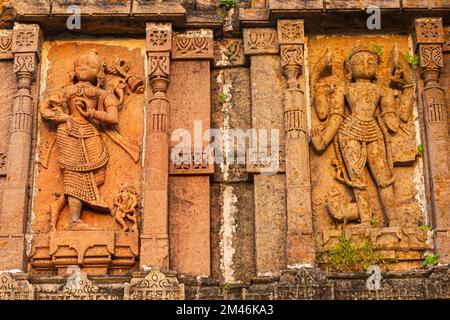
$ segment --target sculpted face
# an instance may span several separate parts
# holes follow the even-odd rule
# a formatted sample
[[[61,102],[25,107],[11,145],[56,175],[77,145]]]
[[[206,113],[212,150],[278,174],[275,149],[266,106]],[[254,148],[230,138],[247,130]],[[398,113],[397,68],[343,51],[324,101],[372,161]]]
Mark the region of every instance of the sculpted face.
[[[99,73],[101,66],[99,59],[93,54],[87,54],[79,57],[75,63],[75,75],[78,81],[85,81],[93,83],[96,81],[98,73]]]
[[[378,61],[376,56],[369,52],[359,52],[351,57],[350,63],[350,67],[352,75],[355,80],[359,79],[363,79],[370,80],[374,78],[377,70],[378,65]]]

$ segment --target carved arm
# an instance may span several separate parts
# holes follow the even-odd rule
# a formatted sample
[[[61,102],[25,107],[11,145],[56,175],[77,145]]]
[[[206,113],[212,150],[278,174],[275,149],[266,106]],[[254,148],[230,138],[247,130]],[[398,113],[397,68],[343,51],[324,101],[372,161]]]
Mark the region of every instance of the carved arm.
[[[328,92],[320,93],[321,90],[318,90],[318,97],[322,94],[328,94],[329,96],[326,100],[321,98],[316,100],[316,103],[327,103],[330,111],[326,122],[316,127],[312,128],[311,134],[311,138],[313,146],[319,151],[324,151],[334,138],[337,133],[342,122],[344,117],[344,113],[345,99],[344,91],[342,87],[333,87],[332,91]],[[326,90],[330,91],[330,86]],[[326,107],[322,106],[322,110]]]

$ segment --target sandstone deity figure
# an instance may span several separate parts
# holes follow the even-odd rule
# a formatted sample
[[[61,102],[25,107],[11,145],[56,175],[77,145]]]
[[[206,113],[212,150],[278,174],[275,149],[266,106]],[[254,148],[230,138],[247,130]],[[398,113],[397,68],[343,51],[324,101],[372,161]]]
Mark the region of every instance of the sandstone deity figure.
[[[105,91],[104,82],[106,65],[94,50],[79,56],[74,63],[74,76],[71,84],[65,87],[55,95],[42,101],[39,106],[39,110],[43,119],[57,124],[56,143],[58,154],[58,165],[62,169],[64,184],[64,195],[50,205],[50,209],[52,229],[56,231],[56,224],[61,211],[68,203],[70,218],[70,230],[95,230],[99,228],[83,223],[81,216],[83,206],[87,206],[99,212],[109,212],[110,208],[101,195],[99,188],[105,181],[105,172],[109,157],[108,150],[101,134],[103,130],[116,143],[129,153],[136,162],[139,155],[139,148],[128,141],[113,128],[119,121],[119,109],[123,101],[123,93],[127,85],[123,79],[116,81],[114,86]]]
[[[372,218],[371,200],[368,195],[365,168],[367,166],[376,184],[384,213],[390,226],[400,226],[402,222],[401,212],[397,209],[394,187],[393,163],[388,136],[396,134],[401,124],[401,109],[407,107],[412,114],[412,99],[398,103],[397,91],[388,86],[384,86],[375,81],[380,58],[378,54],[360,41],[352,49],[345,63],[348,83],[342,84],[332,81],[317,81],[314,88],[315,92],[315,107],[317,116],[321,122],[318,126],[313,127],[311,133],[311,142],[318,151],[324,151],[332,141],[335,149],[336,159],[333,164],[337,172],[336,179],[346,185],[352,188],[357,203],[345,203],[329,194],[327,201],[328,210],[333,217],[340,221],[354,221],[359,220],[362,225],[369,226]],[[407,72],[395,67],[391,79],[395,85],[400,86],[401,91],[413,89],[412,78],[408,77]],[[328,61],[323,64],[330,67],[332,62]],[[327,67],[323,68],[320,72],[326,71]],[[329,54],[325,59],[331,60]],[[346,103],[349,109],[346,113]]]

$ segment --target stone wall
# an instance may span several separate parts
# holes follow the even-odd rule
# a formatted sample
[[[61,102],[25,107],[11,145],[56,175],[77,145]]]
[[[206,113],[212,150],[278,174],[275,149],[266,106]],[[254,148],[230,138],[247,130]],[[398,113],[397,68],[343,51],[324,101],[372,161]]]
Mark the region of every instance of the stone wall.
[[[450,260],[449,165],[450,100],[449,1],[279,1],[265,0],[237,1],[229,7],[216,0],[52,1],[2,1],[0,15],[0,184],[0,270],[10,286],[0,287],[1,297],[27,299],[218,299],[448,299],[448,264]],[[381,28],[368,29],[368,4],[381,8]],[[73,20],[79,11],[80,28],[68,29]],[[145,290],[147,284],[157,282],[156,290]],[[376,275],[378,285],[368,283]]]

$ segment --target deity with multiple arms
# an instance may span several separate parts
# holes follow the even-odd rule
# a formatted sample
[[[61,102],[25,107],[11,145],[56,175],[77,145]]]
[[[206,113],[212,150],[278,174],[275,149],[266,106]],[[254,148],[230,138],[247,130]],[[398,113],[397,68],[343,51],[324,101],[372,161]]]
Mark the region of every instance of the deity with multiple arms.
[[[64,184],[64,195],[60,197],[50,205],[51,223],[52,229],[56,231],[56,225],[61,211],[68,204],[69,208],[70,230],[95,230],[99,228],[85,223],[81,220],[81,212],[84,205],[101,212],[109,212],[110,208],[103,198],[99,191],[99,186],[105,182],[105,171],[109,158],[108,150],[100,132],[103,132],[130,155],[136,163],[139,158],[139,147],[130,142],[118,132],[115,128],[119,121],[119,111],[123,102],[124,92],[128,86],[136,92],[142,92],[144,83],[129,75],[125,80],[121,76],[126,70],[123,60],[116,60],[112,68],[107,66],[93,50],[79,56],[74,65],[74,75],[70,84],[62,89],[55,95],[42,101],[38,107],[42,118],[58,125],[55,139],[58,151],[58,165],[62,169]],[[120,75],[106,91],[104,81],[106,73]],[[43,166],[47,167],[48,155],[41,162]]]
[[[351,49],[348,59],[344,62],[348,80],[343,84],[338,83],[333,75],[333,67],[329,49],[315,67],[311,79],[315,111],[320,123],[312,128],[311,141],[316,150],[323,152],[331,142],[334,146],[336,158],[332,163],[336,170],[335,179],[352,189],[357,203],[341,201],[337,192],[329,192],[326,203],[328,210],[335,219],[342,222],[359,221],[363,225],[370,226],[372,215],[365,174],[366,165],[374,178],[388,226],[402,226],[403,218],[397,208],[393,185],[395,181],[392,169],[396,160],[392,152],[391,138],[405,128],[412,115],[414,100],[414,88],[411,68],[399,57],[397,47],[393,48],[391,64],[391,77],[389,85],[384,86],[375,81],[380,60],[380,56],[370,48],[359,42]],[[417,146],[411,156],[414,161],[417,152]]]

